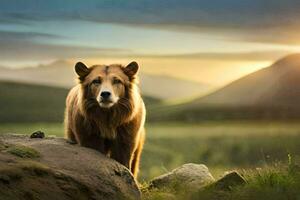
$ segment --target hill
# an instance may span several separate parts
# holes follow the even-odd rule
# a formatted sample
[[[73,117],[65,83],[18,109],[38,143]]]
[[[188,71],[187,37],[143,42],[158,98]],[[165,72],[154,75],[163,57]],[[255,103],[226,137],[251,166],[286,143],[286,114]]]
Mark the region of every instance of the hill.
[[[74,69],[74,63],[68,61],[62,60],[58,60],[54,62],[49,64],[32,67],[27,67],[19,69],[15,69],[0,67],[0,80],[12,81],[19,82],[31,83],[50,86],[69,88],[75,84],[77,78]],[[200,95],[207,92],[211,87],[211,86],[203,83],[199,83],[191,81],[183,80],[163,75],[156,75],[144,73],[140,72],[140,84],[141,90],[144,95],[162,99],[184,98],[196,95]]]
[[[300,54],[293,54],[279,60],[272,65],[245,76],[206,96],[198,98],[180,105],[174,105],[169,107],[162,111],[163,115],[159,116],[154,116],[155,119],[181,120],[187,120],[196,121],[202,119],[250,119],[259,119],[263,118],[268,119],[281,119],[300,118]]]
[[[65,100],[68,90],[66,89],[47,86],[34,85],[30,84],[23,84],[11,82],[0,82],[0,122],[62,122],[64,114]]]
[[[5,81],[0,81],[0,122],[62,122],[63,120],[65,104],[65,99],[68,93],[68,89],[56,87],[30,84],[20,83]],[[160,100],[156,99],[156,98],[144,96],[143,98],[147,107],[151,107],[153,105],[159,104]]]
[[[202,103],[209,104],[216,104],[240,106],[273,106],[271,107],[285,106],[298,107],[300,100],[300,54],[294,54],[279,60],[269,67],[259,70],[233,82],[230,84],[206,96],[193,101],[194,104],[198,104]]]

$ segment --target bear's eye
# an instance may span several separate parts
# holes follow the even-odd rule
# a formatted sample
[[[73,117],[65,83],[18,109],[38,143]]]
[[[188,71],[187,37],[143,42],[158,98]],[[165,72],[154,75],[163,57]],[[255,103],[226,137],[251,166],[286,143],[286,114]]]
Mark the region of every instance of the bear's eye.
[[[113,84],[121,84],[123,82],[119,79],[115,78],[113,81]]]
[[[94,80],[93,79],[92,83],[98,85],[96,84],[101,84],[101,80],[102,79],[98,78]]]

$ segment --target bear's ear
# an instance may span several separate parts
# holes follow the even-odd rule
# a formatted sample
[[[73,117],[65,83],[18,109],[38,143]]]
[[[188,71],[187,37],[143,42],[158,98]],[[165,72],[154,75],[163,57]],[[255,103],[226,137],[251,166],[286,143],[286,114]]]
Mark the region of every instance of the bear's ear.
[[[89,68],[84,64],[81,62],[77,62],[75,66],[75,70],[80,79],[84,79],[90,72]]]
[[[129,77],[131,78],[135,76],[137,73],[139,69],[139,66],[137,62],[134,61],[130,63],[124,68],[124,73]]]

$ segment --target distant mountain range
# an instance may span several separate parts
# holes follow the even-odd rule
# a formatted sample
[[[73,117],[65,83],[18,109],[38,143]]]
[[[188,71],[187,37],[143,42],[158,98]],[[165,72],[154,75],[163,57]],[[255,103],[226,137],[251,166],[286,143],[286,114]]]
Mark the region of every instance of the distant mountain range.
[[[245,76],[208,95],[201,97],[179,104],[168,105],[152,97],[144,95],[148,110],[148,121],[186,121],[244,119],[265,119],[269,120],[278,119],[300,119],[300,54],[293,54],[279,60],[272,65]],[[36,118],[53,121],[61,119],[64,105],[63,103],[68,89],[55,89],[54,87],[38,86],[7,82],[0,82],[0,103],[3,116],[0,115],[0,121],[8,121],[17,119],[15,113],[22,111],[18,120],[26,119],[28,113],[36,122]],[[16,80],[19,82],[24,82],[65,87],[71,87],[75,76],[72,65],[64,61],[59,61],[50,65],[14,70],[4,69],[0,69],[0,79]],[[141,74],[142,90],[147,91],[152,94],[155,92],[170,93],[174,96],[176,91],[171,89],[178,88],[179,91],[184,89],[184,85],[189,83],[168,77],[147,75]],[[53,120],[49,114],[43,115],[41,113],[50,113],[54,110],[59,110],[60,113],[55,113]],[[37,105],[47,105],[45,112]],[[53,96],[54,93],[60,97]],[[52,103],[56,104],[51,107]]]
[[[300,54],[293,54],[279,60],[272,65],[245,76],[206,96],[197,98],[191,101],[178,105],[174,105],[164,108],[160,108],[160,114],[153,116],[153,119],[184,120],[196,121],[203,119],[226,119],[230,118],[241,119],[255,119],[259,118],[272,119],[281,119],[300,118]]]
[[[41,65],[34,67],[28,67],[19,69],[15,69],[0,67],[0,80],[20,82],[42,85],[59,87],[68,88],[72,87],[76,82],[76,75],[74,71],[74,63],[69,62],[64,60],[59,60],[52,63],[45,65]],[[147,74],[145,73],[140,73],[140,84],[141,90],[144,95],[151,96],[155,98],[166,99],[177,99],[186,98],[191,96],[200,95],[208,92],[211,88],[211,86],[207,84],[184,80],[179,79],[167,76]]]

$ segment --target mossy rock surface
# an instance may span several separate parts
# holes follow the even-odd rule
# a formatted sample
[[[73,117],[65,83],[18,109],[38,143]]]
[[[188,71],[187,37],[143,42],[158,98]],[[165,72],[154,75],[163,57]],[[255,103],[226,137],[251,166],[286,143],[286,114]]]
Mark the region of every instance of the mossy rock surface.
[[[69,144],[62,138],[31,139],[27,136],[7,135],[0,135],[0,200],[23,199],[37,199],[46,200],[58,199],[62,200],[67,199],[104,199],[117,199],[140,199],[140,192],[136,182],[128,170],[117,162],[104,156],[100,153],[91,149]]]
[[[16,156],[23,158],[36,158],[40,157],[40,156],[39,152],[34,149],[33,148],[21,145],[13,145],[8,147],[7,152],[8,152]]]

